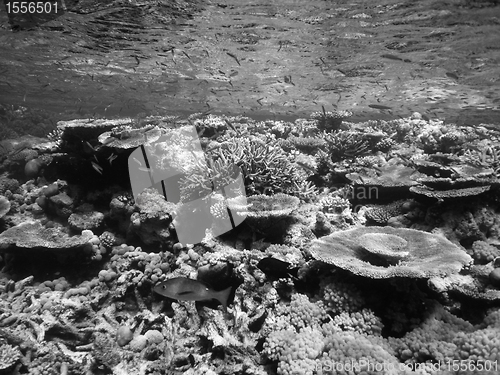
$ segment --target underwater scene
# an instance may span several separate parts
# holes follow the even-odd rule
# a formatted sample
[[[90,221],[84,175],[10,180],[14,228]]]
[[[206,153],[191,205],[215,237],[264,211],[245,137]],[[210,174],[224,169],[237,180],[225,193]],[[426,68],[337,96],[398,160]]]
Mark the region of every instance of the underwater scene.
[[[0,15],[0,375],[372,375],[439,375],[500,374],[500,3],[496,0],[337,0],[104,0],[4,1]]]

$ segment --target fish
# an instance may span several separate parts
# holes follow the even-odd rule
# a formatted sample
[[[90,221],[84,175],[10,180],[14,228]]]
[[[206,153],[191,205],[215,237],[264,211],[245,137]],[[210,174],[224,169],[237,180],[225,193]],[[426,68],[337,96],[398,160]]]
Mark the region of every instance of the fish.
[[[87,141],[82,141],[83,151],[88,154],[92,154],[97,150]]]
[[[229,120],[225,119],[226,124],[233,130],[237,133],[239,134],[239,132],[235,127]]]
[[[169,279],[154,286],[153,291],[165,297],[178,300],[189,301],[206,301],[215,299],[223,306],[223,310],[227,311],[228,300],[232,289],[232,286],[220,291],[215,291],[205,284],[199,281],[184,277],[178,277]]]
[[[390,54],[384,54],[379,57],[395,60],[399,60],[402,61],[403,59],[397,56]]]
[[[388,110],[393,108],[383,105],[373,104],[369,104],[368,107],[381,110]]]
[[[290,277],[297,278],[298,272],[300,267],[290,268],[290,263],[271,257],[268,257],[261,259],[257,265],[258,268],[268,276],[279,278],[286,278]]]
[[[241,66],[239,59],[233,54],[229,52],[226,52],[227,55],[231,57],[236,61],[239,66]]]
[[[113,153],[107,158],[108,162],[109,160],[110,166],[112,163],[118,156]]]
[[[103,173],[103,168],[95,162],[93,161],[91,161],[92,166],[98,173],[102,175]]]

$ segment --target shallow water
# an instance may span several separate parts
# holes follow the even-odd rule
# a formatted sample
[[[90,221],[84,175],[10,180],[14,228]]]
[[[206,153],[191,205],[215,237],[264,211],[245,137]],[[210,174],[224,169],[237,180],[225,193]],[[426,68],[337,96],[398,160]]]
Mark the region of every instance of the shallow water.
[[[181,114],[211,110],[212,112],[287,119],[306,116],[322,107],[353,110],[355,120],[399,117],[418,111],[428,116],[462,124],[495,123],[500,116],[499,100],[500,54],[500,6],[487,1],[359,1],[240,1],[156,3],[115,1],[98,2],[89,0],[77,3],[66,1],[66,12],[50,21],[34,26],[11,17],[11,24],[5,12],[0,13],[0,103],[16,105],[53,112],[59,118],[135,116],[139,114]],[[369,105],[383,105],[391,109],[376,109]]]

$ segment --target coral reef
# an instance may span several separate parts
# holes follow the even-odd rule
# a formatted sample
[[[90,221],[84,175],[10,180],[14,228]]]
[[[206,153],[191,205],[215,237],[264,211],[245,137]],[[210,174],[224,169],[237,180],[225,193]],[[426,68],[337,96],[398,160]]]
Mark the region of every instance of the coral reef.
[[[500,297],[499,149],[494,127],[461,127],[413,114],[410,118],[357,124],[344,121],[351,113],[322,111],[304,121],[258,121],[245,117],[196,114],[186,119],[155,116],[133,119],[84,119],[61,122],[45,140],[28,137],[0,142],[0,373],[19,374],[305,374],[470,374],[497,373],[497,368],[479,370],[478,364],[494,365],[499,361]],[[179,201],[166,201],[159,182],[135,194],[128,175],[129,155],[141,145],[152,154],[151,167],[164,171],[171,167],[184,176],[178,179]],[[189,290],[177,301],[154,292],[156,284],[177,277],[199,281],[214,291],[229,290],[227,310],[212,300],[188,300]],[[195,221],[182,222],[190,213],[189,199],[204,199],[203,214],[210,222],[196,243],[181,243],[181,230],[200,230]],[[182,164],[187,125],[197,130],[201,148],[188,163]],[[223,189],[240,169],[248,197],[232,196]],[[455,361],[477,367],[446,372],[435,366]],[[243,223],[218,234],[230,215]]]
[[[406,364],[412,366],[416,364],[452,361],[469,360],[473,363],[489,362],[496,363],[500,357],[498,351],[499,343],[498,334],[498,323],[496,319],[499,311],[495,311],[486,318],[484,324],[475,326],[466,321],[451,314],[440,305],[436,305],[429,313],[425,321],[418,327],[399,339],[390,339],[391,346],[395,351],[398,358]],[[479,368],[475,371],[470,367],[456,370],[459,374],[480,373],[492,374],[497,372],[494,366],[483,370]]]
[[[47,228],[37,221],[25,222],[8,229],[0,234],[0,247],[4,249],[11,247],[15,247],[29,249],[65,249],[80,248],[87,244],[93,235],[91,231],[84,231],[81,235],[75,236],[69,236],[61,230],[57,228]]]

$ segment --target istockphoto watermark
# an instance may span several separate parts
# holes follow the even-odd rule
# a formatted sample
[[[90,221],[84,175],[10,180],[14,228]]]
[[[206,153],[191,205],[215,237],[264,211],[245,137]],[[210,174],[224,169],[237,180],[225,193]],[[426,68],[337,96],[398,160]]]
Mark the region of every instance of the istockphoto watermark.
[[[382,361],[380,362],[364,359],[354,360],[339,362],[328,360],[322,361],[316,365],[316,374],[321,375],[340,373],[356,373],[363,372],[370,373],[374,372],[381,373],[390,373],[410,371],[417,372],[423,371],[440,373],[445,372],[456,372],[460,371],[467,372],[484,372],[498,371],[498,361],[484,360],[452,360],[438,361],[434,363],[417,363],[411,364],[388,362]]]

